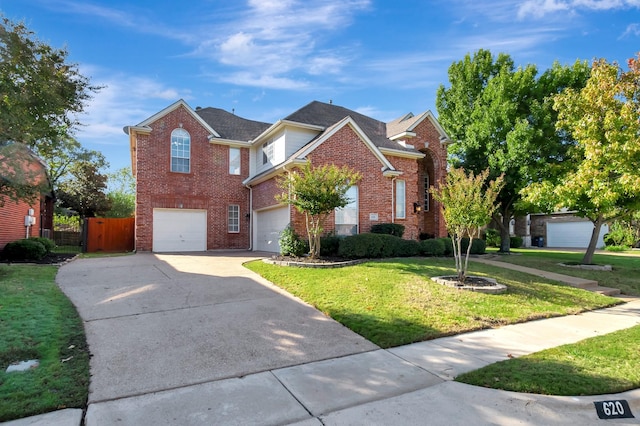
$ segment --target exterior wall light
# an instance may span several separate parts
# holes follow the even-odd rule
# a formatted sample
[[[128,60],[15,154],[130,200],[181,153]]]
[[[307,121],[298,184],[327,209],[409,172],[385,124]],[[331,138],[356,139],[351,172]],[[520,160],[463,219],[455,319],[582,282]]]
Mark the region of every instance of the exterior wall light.
[[[419,202],[414,202],[413,205],[414,213],[418,213],[422,211],[422,207]]]

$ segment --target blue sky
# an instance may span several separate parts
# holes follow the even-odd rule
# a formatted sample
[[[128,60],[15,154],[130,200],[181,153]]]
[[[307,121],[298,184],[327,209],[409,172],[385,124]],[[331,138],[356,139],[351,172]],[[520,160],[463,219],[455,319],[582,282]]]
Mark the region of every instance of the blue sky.
[[[439,84],[447,84],[447,71],[450,64],[481,48],[510,54],[517,65],[536,64],[542,73],[555,61],[565,64],[602,57],[623,64],[640,50],[640,0],[435,0],[194,0],[186,3],[173,0],[140,0],[133,2],[114,0],[0,0],[0,12],[11,20],[23,20],[38,38],[55,47],[66,47],[70,61],[78,64],[82,73],[104,88],[94,96],[81,120],[85,125],[75,135],[85,147],[103,152],[114,169],[129,165],[128,139],[121,127],[136,124],[183,97],[192,107],[216,106],[250,119],[273,122],[314,100],[332,102],[387,122],[409,112],[419,113],[430,109],[436,115],[435,96]]]

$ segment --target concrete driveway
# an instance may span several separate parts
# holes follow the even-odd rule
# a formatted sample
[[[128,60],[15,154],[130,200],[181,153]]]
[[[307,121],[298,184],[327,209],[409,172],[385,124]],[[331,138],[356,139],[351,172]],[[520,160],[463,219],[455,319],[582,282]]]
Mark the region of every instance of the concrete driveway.
[[[242,262],[261,257],[260,253],[240,252],[198,254],[138,254],[130,256],[76,260],[62,267],[57,276],[58,284],[76,306],[85,324],[88,343],[92,354],[89,404],[141,395],[290,366],[374,350],[376,346],[308,305],[290,296],[242,266]]]

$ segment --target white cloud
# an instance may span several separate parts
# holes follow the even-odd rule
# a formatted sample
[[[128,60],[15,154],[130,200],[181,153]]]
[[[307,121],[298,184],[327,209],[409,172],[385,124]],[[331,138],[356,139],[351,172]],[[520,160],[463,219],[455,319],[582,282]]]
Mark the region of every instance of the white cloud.
[[[640,7],[640,0],[527,0],[521,4],[518,10],[517,15],[519,19],[524,19],[528,17],[541,18],[557,12],[564,11],[571,13],[583,11],[597,11],[622,10]]]
[[[628,37],[639,36],[640,36],[640,23],[633,23],[628,25],[624,33],[619,37],[620,39]]]

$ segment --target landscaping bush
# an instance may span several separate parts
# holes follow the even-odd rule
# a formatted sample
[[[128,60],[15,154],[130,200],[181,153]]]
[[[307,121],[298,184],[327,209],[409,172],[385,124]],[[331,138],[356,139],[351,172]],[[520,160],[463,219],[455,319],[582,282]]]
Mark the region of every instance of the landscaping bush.
[[[54,241],[48,238],[42,237],[30,237],[29,240],[40,242],[45,248],[47,254],[52,252],[52,250],[56,248],[56,245]]]
[[[2,252],[2,257],[8,260],[40,260],[48,253],[45,247],[41,242],[30,239],[23,239],[17,241],[11,242],[6,245]]]
[[[334,235],[327,236],[321,237],[320,242],[321,245],[320,250],[320,256],[333,257],[338,255],[339,246],[342,238]]]
[[[493,247],[500,247],[501,240],[500,231],[496,229],[491,228],[487,228],[485,232],[485,236],[486,246]]]
[[[510,247],[513,248],[518,248],[522,247],[523,243],[523,238],[518,236],[513,236],[511,237],[510,238]]]
[[[298,236],[289,224],[282,232],[279,239],[280,249],[281,255],[286,256],[296,256],[298,257],[308,253],[309,249],[308,247],[308,243]]]
[[[381,224],[376,224],[371,227],[371,233],[382,234],[386,234],[396,236],[402,238],[403,234],[404,234],[405,226],[400,224],[390,223],[383,223]]]
[[[403,253],[416,253],[417,241],[409,242],[395,236],[385,234],[367,233],[344,237],[340,242],[338,254],[342,257],[353,259],[362,258],[379,258],[399,256],[403,256]]]
[[[444,251],[444,255],[447,256],[452,256],[453,254],[453,244],[452,239],[448,237],[443,237],[445,238],[439,238],[438,240],[442,241],[445,248]]]
[[[609,233],[605,234],[603,239],[607,250],[609,246],[622,246],[627,248],[631,248],[636,243],[635,238],[635,234],[632,228],[625,226],[620,222],[615,222],[611,225]]]
[[[421,246],[419,241],[413,240],[407,240],[401,239],[399,246],[399,252],[394,256],[405,257],[412,257],[416,256],[420,254]]]
[[[470,253],[477,255],[486,253],[486,241],[478,238],[474,238],[472,242]],[[469,245],[469,238],[463,238],[461,244],[463,254],[466,254],[466,251]]]
[[[424,256],[443,256],[445,253],[445,244],[443,239],[427,239],[420,242],[420,254]]]

